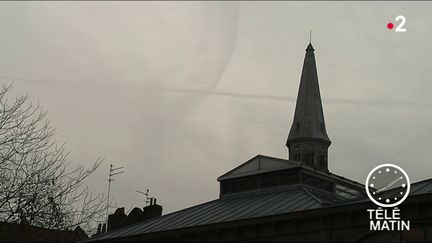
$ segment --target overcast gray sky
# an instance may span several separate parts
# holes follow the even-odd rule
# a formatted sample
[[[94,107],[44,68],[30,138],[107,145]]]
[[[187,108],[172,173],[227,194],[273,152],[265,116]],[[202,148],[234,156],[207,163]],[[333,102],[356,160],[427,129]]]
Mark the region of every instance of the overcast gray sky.
[[[0,80],[5,83],[15,80],[15,91],[29,94],[33,100],[39,99],[56,128],[59,142],[66,142],[74,163],[88,163],[100,156],[106,158],[105,163],[89,180],[90,187],[96,192],[106,193],[109,163],[125,167],[126,173],[117,177],[112,187],[113,202],[129,210],[133,206],[143,206],[143,197],[134,191],[149,188],[151,195],[156,197],[166,213],[217,198],[218,192],[217,177],[258,154],[287,158],[286,138],[292,121],[304,54],[309,38],[309,28],[313,29],[312,42],[315,48],[318,72],[328,134],[333,143],[329,150],[330,171],[363,183],[370,169],[381,163],[394,163],[403,167],[414,182],[431,177],[432,92],[430,46],[432,42],[432,2],[335,2],[222,2],[1,2],[0,7]],[[397,33],[385,28],[398,15],[406,16],[406,33]]]

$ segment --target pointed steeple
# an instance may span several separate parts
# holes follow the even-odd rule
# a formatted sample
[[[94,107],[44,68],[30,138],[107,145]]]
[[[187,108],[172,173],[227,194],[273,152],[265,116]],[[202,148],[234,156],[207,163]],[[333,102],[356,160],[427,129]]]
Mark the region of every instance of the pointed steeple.
[[[289,159],[302,162],[307,165],[326,171],[328,170],[327,159],[327,150],[331,142],[327,134],[325,124],[321,100],[313,45],[310,42],[306,49],[306,53],[303,66],[293,122],[291,128],[286,145],[289,147]]]

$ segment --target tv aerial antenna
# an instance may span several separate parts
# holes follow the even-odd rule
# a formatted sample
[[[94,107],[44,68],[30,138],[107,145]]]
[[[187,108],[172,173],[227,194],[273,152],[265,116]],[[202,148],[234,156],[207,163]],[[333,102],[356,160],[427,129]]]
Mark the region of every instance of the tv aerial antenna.
[[[141,194],[145,196],[145,205],[147,206],[149,203],[151,198],[149,196],[149,189],[146,189],[146,192],[143,192],[139,190],[136,190],[136,192]]]
[[[118,167],[114,168],[112,164],[110,164],[110,167],[108,179],[108,193],[107,198],[106,215],[106,222],[108,222],[108,218],[109,204],[111,186],[111,182],[115,180],[113,177],[120,174],[125,173],[125,172],[121,170],[125,168],[123,167]]]

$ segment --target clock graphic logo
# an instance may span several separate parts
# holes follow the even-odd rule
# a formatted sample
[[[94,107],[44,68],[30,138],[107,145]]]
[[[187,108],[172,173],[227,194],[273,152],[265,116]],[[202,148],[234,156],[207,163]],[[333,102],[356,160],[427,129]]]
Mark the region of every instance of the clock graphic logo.
[[[392,164],[383,164],[378,166],[371,170],[367,177],[365,185],[367,196],[377,205],[383,207],[394,207],[402,203],[407,197],[409,193],[410,189],[410,181],[408,176],[406,172],[400,167],[396,165]]]

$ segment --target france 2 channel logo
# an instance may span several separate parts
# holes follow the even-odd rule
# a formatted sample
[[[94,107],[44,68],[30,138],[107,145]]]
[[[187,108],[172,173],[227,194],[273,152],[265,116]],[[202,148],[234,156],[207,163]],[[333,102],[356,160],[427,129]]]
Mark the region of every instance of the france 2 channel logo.
[[[396,32],[406,32],[405,23],[406,25],[406,20],[405,16],[401,15],[398,15],[395,19],[396,22],[398,22],[400,21],[394,30]],[[392,30],[395,26],[396,25],[391,22],[387,23],[387,28],[390,30]]]

